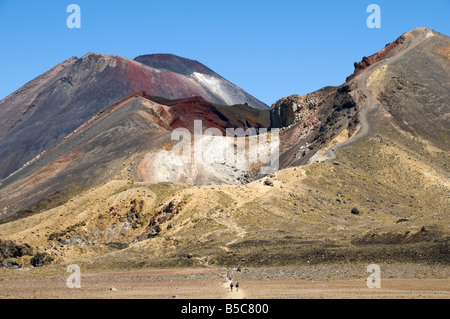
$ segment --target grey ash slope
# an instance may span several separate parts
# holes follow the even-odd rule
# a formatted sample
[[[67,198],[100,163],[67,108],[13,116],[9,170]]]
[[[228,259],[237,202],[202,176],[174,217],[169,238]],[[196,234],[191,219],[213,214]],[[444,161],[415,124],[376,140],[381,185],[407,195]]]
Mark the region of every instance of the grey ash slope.
[[[420,28],[408,33],[404,51],[386,61],[386,75],[381,83],[372,85],[382,106],[386,108],[393,117],[397,125],[414,135],[419,136],[431,142],[446,151],[450,151],[450,37],[434,31]]]
[[[170,132],[158,123],[162,121],[155,113],[154,108],[158,104],[139,96],[131,96],[110,107],[105,113],[100,115],[83,125],[57,145],[41,155],[0,183],[0,206],[9,208],[2,214],[2,219],[12,216],[19,218],[46,209],[63,204],[75,194],[110,180],[121,171],[125,170],[131,154],[159,147],[170,140]]]
[[[207,75],[219,77],[219,75],[204,65],[194,60],[188,59],[174,55],[170,54],[152,54],[148,55],[142,55],[135,58],[134,60],[141,63],[156,69],[164,70],[188,76],[195,72],[203,73]]]

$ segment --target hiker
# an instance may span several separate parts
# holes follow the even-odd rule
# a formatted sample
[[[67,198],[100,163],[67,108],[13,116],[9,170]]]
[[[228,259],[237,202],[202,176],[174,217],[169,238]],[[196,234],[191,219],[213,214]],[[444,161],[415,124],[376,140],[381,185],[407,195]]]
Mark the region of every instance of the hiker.
[[[235,286],[236,288],[236,292],[238,292],[239,287],[239,283],[237,282]]]
[[[231,276],[230,272],[227,272],[227,276],[228,280],[232,281],[230,280],[232,279]]]
[[[234,287],[233,283],[231,282],[230,286],[231,292],[233,291],[233,287]]]

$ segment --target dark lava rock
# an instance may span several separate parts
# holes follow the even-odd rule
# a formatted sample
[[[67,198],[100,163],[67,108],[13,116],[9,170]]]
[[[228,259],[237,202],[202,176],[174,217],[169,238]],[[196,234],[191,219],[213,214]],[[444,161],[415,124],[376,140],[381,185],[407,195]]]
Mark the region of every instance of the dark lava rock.
[[[0,240],[0,259],[13,257],[11,258],[15,258],[20,257],[27,255],[32,255],[32,248],[28,245],[27,244],[23,245],[18,245],[11,241],[6,241]]]
[[[37,253],[30,261],[31,265],[34,267],[42,267],[49,264],[53,261],[53,258],[49,256],[45,253]]]
[[[16,261],[12,260],[5,260],[0,264],[5,268],[20,268],[20,266]]]
[[[360,212],[357,208],[353,208],[351,211],[352,214],[359,215],[360,213]]]

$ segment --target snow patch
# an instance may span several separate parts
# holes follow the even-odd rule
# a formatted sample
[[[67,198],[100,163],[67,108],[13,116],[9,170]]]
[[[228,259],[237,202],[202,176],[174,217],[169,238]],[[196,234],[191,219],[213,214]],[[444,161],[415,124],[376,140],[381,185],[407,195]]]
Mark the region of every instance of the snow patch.
[[[237,87],[230,83],[222,79],[212,76],[196,72],[195,72],[190,76],[193,78],[204,88],[209,91],[218,96],[228,105],[241,104],[248,102],[245,96]]]

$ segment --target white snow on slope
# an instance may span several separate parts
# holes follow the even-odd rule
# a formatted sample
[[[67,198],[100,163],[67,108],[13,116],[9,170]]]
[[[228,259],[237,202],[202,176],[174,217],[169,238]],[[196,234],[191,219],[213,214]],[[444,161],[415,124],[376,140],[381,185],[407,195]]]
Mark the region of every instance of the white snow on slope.
[[[212,76],[196,72],[194,72],[191,76],[205,89],[210,91],[214,94],[220,97],[226,104],[230,105],[239,104],[243,104],[249,102],[247,98],[239,88],[229,82],[219,78]]]

